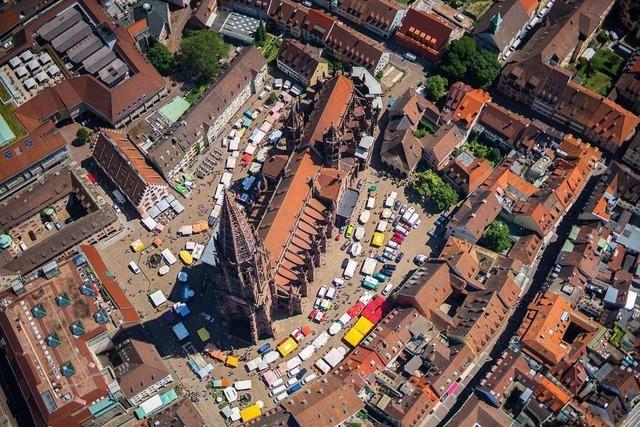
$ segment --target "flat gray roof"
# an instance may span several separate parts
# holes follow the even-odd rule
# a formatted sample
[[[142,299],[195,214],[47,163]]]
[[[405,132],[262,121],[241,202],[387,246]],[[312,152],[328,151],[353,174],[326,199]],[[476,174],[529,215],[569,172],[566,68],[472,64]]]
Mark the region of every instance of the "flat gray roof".
[[[77,44],[69,49],[66,53],[71,61],[77,64],[81,62],[100,48],[104,45],[101,40],[94,34],[90,34],[90,35],[86,37]]]
[[[359,197],[359,191],[352,189],[347,189],[343,195],[338,205],[337,211],[337,215],[342,217],[348,219],[352,216],[357,202]]]
[[[52,40],[51,44],[57,52],[65,52],[93,32],[91,27],[85,21],[79,21],[70,28],[65,31]]]
[[[113,51],[106,46],[103,46],[84,60],[82,63],[83,66],[87,72],[92,74],[96,73],[117,58]]]
[[[78,10],[74,8],[70,8],[58,15],[41,26],[38,30],[38,35],[47,41],[50,41],[83,19]]]
[[[105,67],[100,70],[98,74],[99,79],[109,86],[110,86],[116,82],[128,73],[128,66],[119,58],[117,58]]]

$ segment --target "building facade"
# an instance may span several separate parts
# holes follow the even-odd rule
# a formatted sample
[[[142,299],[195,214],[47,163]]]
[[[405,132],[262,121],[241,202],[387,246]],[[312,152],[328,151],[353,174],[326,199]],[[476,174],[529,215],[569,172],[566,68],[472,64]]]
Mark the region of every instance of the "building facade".
[[[182,120],[177,124],[172,135],[156,144],[150,149],[149,158],[167,181],[171,182],[185,167],[192,159],[206,147],[211,145],[231,119],[252,95],[262,90],[267,73],[267,65],[263,54],[254,46],[243,49],[229,65],[225,71],[212,86],[199,103],[185,113]]]
[[[320,80],[326,78],[329,74],[328,62],[320,57],[320,53],[309,46],[296,40],[285,40],[282,44],[277,59],[277,67],[288,76],[301,83],[305,86],[313,86]]]
[[[129,200],[141,215],[146,213],[155,204],[168,195],[168,187],[166,183],[146,161],[143,155],[132,142],[128,140],[126,133],[112,130],[103,129],[99,132],[93,152],[93,156],[99,166]]]

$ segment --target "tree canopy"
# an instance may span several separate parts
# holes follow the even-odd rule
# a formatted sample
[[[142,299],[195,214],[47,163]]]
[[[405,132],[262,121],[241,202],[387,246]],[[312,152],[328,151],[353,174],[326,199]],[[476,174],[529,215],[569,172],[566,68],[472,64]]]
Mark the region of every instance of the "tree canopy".
[[[494,147],[490,147],[479,142],[477,138],[472,140],[467,144],[467,148],[477,157],[479,157],[488,160],[492,167],[499,163],[502,159],[502,154],[498,148]]]
[[[229,50],[229,46],[223,41],[219,35],[207,30],[202,30],[193,33],[182,40],[179,59],[180,68],[188,77],[201,82],[210,82],[218,73],[220,69],[220,60],[228,54]]]
[[[439,70],[451,81],[456,81],[460,80],[477,87],[486,87],[491,85],[498,75],[500,69],[500,65],[496,54],[486,49],[478,48],[474,39],[467,36],[461,38],[453,41],[446,50]]]
[[[425,82],[425,92],[426,96],[430,101],[435,102],[443,98],[447,93],[448,83],[447,79],[439,75],[434,75],[428,77]]]
[[[267,32],[266,27],[263,21],[260,21],[258,27],[255,32],[253,41],[255,46],[260,47],[262,47],[266,41],[267,39]]]
[[[76,137],[81,144],[85,144],[89,142],[91,138],[91,134],[88,130],[84,128],[79,128],[76,134]]]
[[[166,76],[170,75],[173,71],[174,67],[174,58],[166,46],[161,43],[156,43],[151,46],[147,52],[147,56],[152,65],[154,66],[161,75]]]
[[[483,246],[496,252],[502,252],[510,248],[512,244],[512,241],[509,234],[509,230],[508,225],[498,220],[493,220],[488,226],[479,242]]]
[[[423,199],[426,200],[431,199],[439,210],[447,210],[457,203],[459,200],[459,195],[451,185],[443,181],[441,177],[431,170],[427,170],[427,171],[416,173],[415,178],[410,187]]]

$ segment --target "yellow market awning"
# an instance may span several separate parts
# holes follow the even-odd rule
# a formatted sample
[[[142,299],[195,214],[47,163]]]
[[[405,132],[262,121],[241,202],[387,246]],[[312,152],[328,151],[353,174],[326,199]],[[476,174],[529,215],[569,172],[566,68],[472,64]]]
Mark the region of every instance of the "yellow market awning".
[[[384,241],[385,237],[383,233],[379,232],[375,232],[373,235],[371,242],[371,246],[376,247],[381,247],[384,243]]]
[[[131,243],[131,247],[134,252],[137,253],[142,252],[145,248],[145,246],[143,242],[139,239],[138,239]]]
[[[374,324],[366,318],[361,316],[357,321],[353,327],[354,328],[364,335],[366,335],[374,326]]]
[[[203,327],[198,330],[197,333],[199,337],[202,342],[205,342],[210,339],[210,334],[207,329]]]
[[[225,363],[226,365],[234,368],[238,366],[238,359],[235,357],[230,355],[228,356],[227,357]]]
[[[240,411],[240,414],[243,422],[247,422],[261,415],[261,410],[256,403]]]
[[[278,344],[277,349],[283,357],[287,356],[290,353],[295,350],[298,346],[296,342],[293,338],[289,337],[279,345]]]
[[[180,252],[179,255],[181,259],[185,264],[190,265],[193,263],[193,258],[191,254],[187,251],[184,250]]]
[[[362,340],[364,338],[364,334],[360,332],[354,327],[352,327],[345,335],[343,339],[344,341],[352,347],[356,347]]]

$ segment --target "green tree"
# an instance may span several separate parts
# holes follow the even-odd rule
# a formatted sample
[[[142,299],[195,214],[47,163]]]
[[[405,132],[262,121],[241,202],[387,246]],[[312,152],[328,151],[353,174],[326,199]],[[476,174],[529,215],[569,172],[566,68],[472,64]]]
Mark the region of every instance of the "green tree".
[[[173,71],[174,67],[174,58],[166,46],[161,43],[155,43],[148,49],[147,56],[152,65],[154,66],[161,75],[166,76],[170,75]]]
[[[84,145],[85,144],[89,142],[90,142],[91,136],[90,132],[87,129],[83,128],[79,128],[76,134],[76,137],[80,143]]]
[[[266,101],[266,104],[270,106],[276,103],[277,99],[277,96],[275,92],[271,92],[269,96]]]
[[[254,34],[254,45],[261,47],[264,45],[267,39],[267,31],[265,25],[263,21],[260,21],[258,26]]]
[[[447,210],[457,203],[459,200],[459,195],[449,184],[443,181],[441,177],[431,170],[417,173],[414,180],[411,184],[411,188],[424,200],[431,199],[439,210]]]
[[[512,244],[512,241],[509,234],[509,229],[507,225],[501,221],[497,220],[493,220],[488,226],[479,242],[482,245],[496,252],[502,252],[510,248]]]
[[[223,41],[219,35],[207,30],[202,30],[196,32],[182,40],[179,58],[180,69],[189,77],[200,82],[210,82],[218,73],[220,69],[220,59],[225,57],[229,51],[229,46]]]
[[[474,39],[467,36],[455,40],[446,48],[440,68],[449,81],[454,81],[463,80],[468,70],[468,65],[477,51],[476,43]]]
[[[485,49],[481,49],[475,53],[467,67],[467,73],[466,80],[475,86],[484,88],[489,86],[494,82],[498,75],[500,70],[500,65],[496,54]]]
[[[426,96],[430,101],[435,102],[443,98],[447,93],[448,83],[447,79],[439,75],[434,75],[427,78],[425,82],[425,90]]]
[[[485,49],[478,49],[475,40],[467,35],[461,38],[453,41],[446,49],[440,67],[441,72],[447,77],[450,82],[461,80],[466,82],[475,86],[484,87],[491,85],[499,73],[500,65],[496,54]]]

